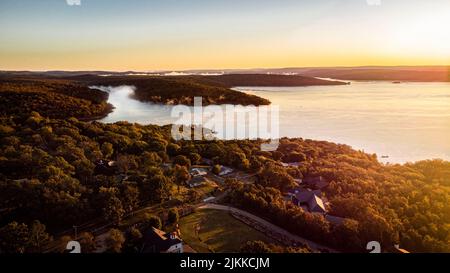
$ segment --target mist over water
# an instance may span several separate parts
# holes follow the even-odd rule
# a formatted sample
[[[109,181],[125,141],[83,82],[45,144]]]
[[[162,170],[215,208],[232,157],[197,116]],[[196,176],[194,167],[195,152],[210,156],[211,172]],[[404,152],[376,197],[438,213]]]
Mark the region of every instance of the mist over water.
[[[346,144],[369,153],[377,153],[380,160],[386,162],[401,163],[426,159],[440,158],[450,160],[450,83],[409,83],[395,84],[388,82],[352,82],[352,85],[338,86],[291,87],[248,87],[235,89],[269,99],[274,104],[280,106],[280,136],[293,137],[300,137]],[[108,123],[126,120],[130,122],[163,125],[174,123],[177,118],[171,118],[171,111],[173,107],[140,102],[130,98],[134,91],[129,85],[120,87],[102,87],[111,94],[109,100],[117,109],[102,121]],[[390,158],[381,159],[382,155]]]
[[[153,124],[161,126],[171,124],[191,125],[192,124],[201,125],[205,128],[210,129],[216,133],[216,137],[229,140],[236,139],[250,139],[258,138],[270,139],[272,136],[270,130],[257,134],[250,134],[258,130],[257,124],[249,123],[249,120],[245,120],[245,124],[236,122],[237,113],[245,113],[245,111],[232,105],[220,105],[219,109],[203,106],[203,124],[194,119],[194,107],[182,107],[189,109],[190,114],[186,115],[182,115],[178,111],[181,109],[173,109],[177,106],[169,105],[164,105],[138,101],[133,98],[135,87],[131,86],[106,87],[104,86],[93,86],[90,88],[102,90],[109,93],[109,97],[108,102],[115,107],[112,113],[100,121],[106,123],[113,123],[121,121],[127,121],[133,123],[138,123],[146,125]],[[221,122],[220,125],[212,126],[208,126],[212,116],[220,117]],[[224,114],[227,107],[236,108],[231,112],[236,115],[235,117]],[[226,126],[234,126],[229,132]],[[243,128],[242,132],[238,132],[238,128]]]
[[[98,89],[109,93],[109,97],[108,102],[114,106],[114,110],[105,118],[99,121],[106,123],[114,123],[120,121],[127,121],[131,123],[138,123],[147,125],[150,124],[163,125],[172,124],[176,119],[171,118],[171,111],[173,106],[150,103],[143,102],[133,99],[135,88],[136,87],[123,85],[125,86],[111,87],[102,86],[98,87],[90,87],[93,88]]]

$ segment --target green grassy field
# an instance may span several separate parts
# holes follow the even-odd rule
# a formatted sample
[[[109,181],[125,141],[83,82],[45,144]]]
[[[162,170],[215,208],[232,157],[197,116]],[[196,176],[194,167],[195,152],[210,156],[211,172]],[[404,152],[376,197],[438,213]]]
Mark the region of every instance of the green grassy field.
[[[193,214],[180,219],[180,226],[183,240],[198,252],[203,253],[213,252],[218,253],[236,253],[245,242],[255,240],[260,240],[269,243],[273,242],[270,238],[234,218],[226,212],[214,210],[208,210],[199,210]],[[197,235],[196,228],[200,227]]]

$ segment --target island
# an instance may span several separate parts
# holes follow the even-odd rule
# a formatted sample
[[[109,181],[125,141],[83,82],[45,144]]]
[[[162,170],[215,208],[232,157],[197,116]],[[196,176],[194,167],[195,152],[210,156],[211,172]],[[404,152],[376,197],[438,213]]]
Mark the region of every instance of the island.
[[[102,118],[112,111],[113,106],[107,103],[108,93],[97,90],[91,89],[92,86],[113,86],[130,85],[136,87],[134,98],[140,101],[171,105],[193,105],[195,97],[202,97],[204,105],[221,105],[225,104],[240,105],[269,105],[270,101],[255,95],[248,94],[230,89],[236,86],[303,86],[326,85],[341,85],[347,83],[336,81],[328,81],[309,77],[277,75],[241,75],[203,76],[133,76],[115,75],[106,77],[97,73],[89,74],[59,73],[13,72],[2,72],[0,76],[0,114],[29,113],[36,111],[50,117],[59,118],[70,115],[83,120],[93,120]],[[49,100],[55,103],[48,104]]]

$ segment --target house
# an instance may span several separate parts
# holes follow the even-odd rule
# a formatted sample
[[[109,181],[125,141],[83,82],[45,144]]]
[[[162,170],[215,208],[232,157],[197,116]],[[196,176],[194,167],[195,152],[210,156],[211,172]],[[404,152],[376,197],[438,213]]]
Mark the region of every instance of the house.
[[[195,176],[188,182],[188,186],[191,188],[199,187],[200,186],[208,182],[208,181],[205,177],[201,176]]]
[[[205,169],[199,168],[192,168],[190,174],[195,177],[198,176],[203,176],[207,175],[207,171]]]
[[[225,166],[221,166],[221,173],[220,171],[219,176],[224,176],[230,174],[234,171],[233,169]]]
[[[329,184],[329,182],[325,180],[322,176],[317,176],[319,177],[307,177],[303,179],[303,183],[309,186],[310,187],[317,189],[322,189],[328,186]]]
[[[314,213],[323,213],[323,214],[327,212],[323,201],[321,197],[322,195],[321,191],[317,190],[316,191],[308,190],[301,190],[291,195],[292,197],[292,202],[298,206],[303,208],[305,210]]]
[[[179,236],[179,232],[167,233],[155,228],[150,229],[144,236],[142,250],[143,253],[183,253],[183,241]]]
[[[313,194],[309,201],[307,202],[308,206],[310,212],[317,213],[325,213],[327,212],[324,204],[321,198],[314,194]]]

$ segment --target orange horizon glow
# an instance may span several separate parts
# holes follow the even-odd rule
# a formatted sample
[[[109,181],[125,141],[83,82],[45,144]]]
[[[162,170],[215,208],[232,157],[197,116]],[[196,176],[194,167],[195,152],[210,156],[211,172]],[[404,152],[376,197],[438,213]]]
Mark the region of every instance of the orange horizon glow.
[[[450,66],[450,1],[440,0],[431,1],[407,0],[382,1],[380,6],[370,6],[363,0],[338,1],[324,0],[303,3],[289,0],[282,3],[270,0],[252,1],[183,1],[179,4],[171,4],[164,1],[151,1],[135,0],[132,5],[129,1],[114,0],[110,6],[98,0],[83,1],[81,6],[73,7],[66,5],[64,1],[25,1],[26,5],[18,5],[19,1],[5,0],[0,2],[0,70],[26,70],[37,71],[60,70],[153,71],[162,70],[274,68],[291,67],[410,66]],[[258,5],[262,1],[267,5]]]

